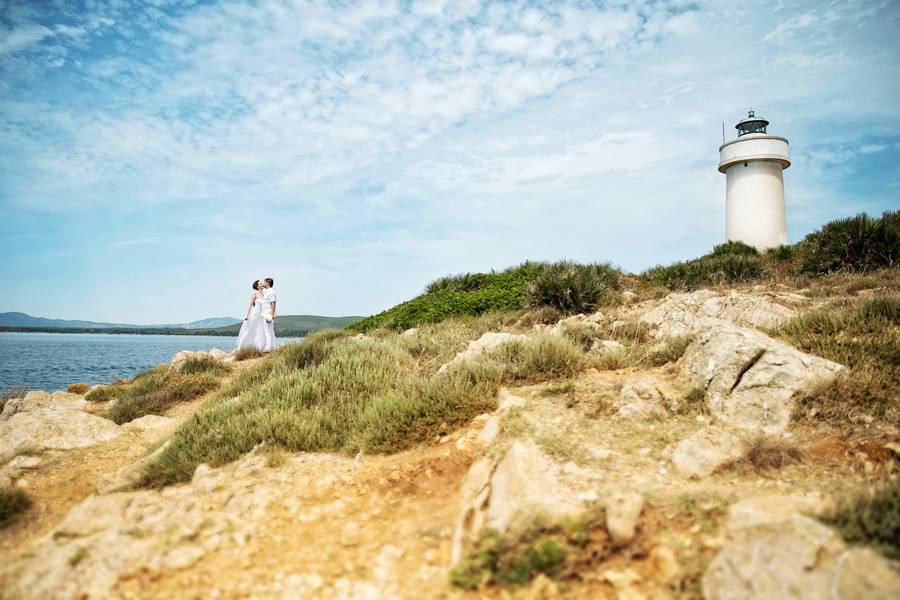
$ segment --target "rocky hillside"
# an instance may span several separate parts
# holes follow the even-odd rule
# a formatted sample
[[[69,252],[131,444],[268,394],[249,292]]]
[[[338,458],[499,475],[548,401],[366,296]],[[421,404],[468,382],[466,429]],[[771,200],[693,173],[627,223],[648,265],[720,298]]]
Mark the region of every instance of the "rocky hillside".
[[[404,332],[320,333],[263,358],[181,353],[166,365],[122,384],[78,394],[34,392],[6,401],[0,419],[0,469],[5,527],[0,532],[0,598],[682,598],[897,598],[900,594],[898,531],[900,444],[897,368],[900,326],[900,275],[895,268],[868,275],[829,275],[802,289],[780,285],[725,287],[664,294],[626,286],[617,305],[564,317],[540,309],[458,318]]]

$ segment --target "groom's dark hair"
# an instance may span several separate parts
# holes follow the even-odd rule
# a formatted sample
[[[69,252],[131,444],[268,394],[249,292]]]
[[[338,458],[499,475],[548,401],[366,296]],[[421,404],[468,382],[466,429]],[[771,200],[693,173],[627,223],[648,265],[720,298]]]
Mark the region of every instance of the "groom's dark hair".
[[[269,287],[274,287],[274,280],[271,278],[265,278],[265,280]]]

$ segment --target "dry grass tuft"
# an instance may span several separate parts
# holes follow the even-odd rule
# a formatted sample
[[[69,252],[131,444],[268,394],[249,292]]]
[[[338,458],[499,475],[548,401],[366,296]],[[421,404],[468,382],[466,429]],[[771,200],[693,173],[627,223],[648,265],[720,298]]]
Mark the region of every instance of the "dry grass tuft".
[[[757,472],[762,472],[780,469],[787,466],[806,462],[806,453],[799,447],[785,439],[760,435],[755,437],[750,441],[748,451],[745,457],[732,465],[738,467],[748,467]]]
[[[91,386],[86,383],[77,383],[69,384],[67,388],[67,393],[78,394],[85,394],[91,390]]]
[[[837,528],[847,542],[872,545],[891,559],[900,559],[900,481],[894,480],[884,482],[871,489],[851,493],[841,500],[834,511],[821,517],[822,521]]]
[[[252,347],[238,349],[235,354],[235,361],[242,361],[246,360],[260,357],[265,356],[265,353],[257,349]]]

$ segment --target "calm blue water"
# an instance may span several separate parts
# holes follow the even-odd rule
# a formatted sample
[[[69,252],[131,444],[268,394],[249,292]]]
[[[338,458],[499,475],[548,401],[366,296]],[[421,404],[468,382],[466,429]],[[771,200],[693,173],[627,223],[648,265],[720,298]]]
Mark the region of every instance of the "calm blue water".
[[[233,349],[236,337],[112,334],[0,333],[0,390],[15,386],[52,391],[65,388],[69,383],[84,382],[91,384],[112,382],[116,379],[127,378],[156,365],[169,362],[175,353],[182,350],[204,351],[219,348],[227,352]],[[278,340],[278,344],[289,343],[298,339],[287,338]]]

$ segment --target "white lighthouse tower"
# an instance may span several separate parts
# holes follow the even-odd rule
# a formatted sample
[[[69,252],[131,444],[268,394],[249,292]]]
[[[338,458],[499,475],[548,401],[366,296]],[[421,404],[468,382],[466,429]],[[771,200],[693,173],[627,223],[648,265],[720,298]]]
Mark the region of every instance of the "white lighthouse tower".
[[[726,175],[726,240],[739,241],[763,250],[787,243],[783,174],[783,170],[790,166],[788,140],[782,137],[768,135],[766,131],[769,122],[750,110],[747,118],[740,121],[736,126],[738,137],[719,146],[720,158],[718,170]]]

